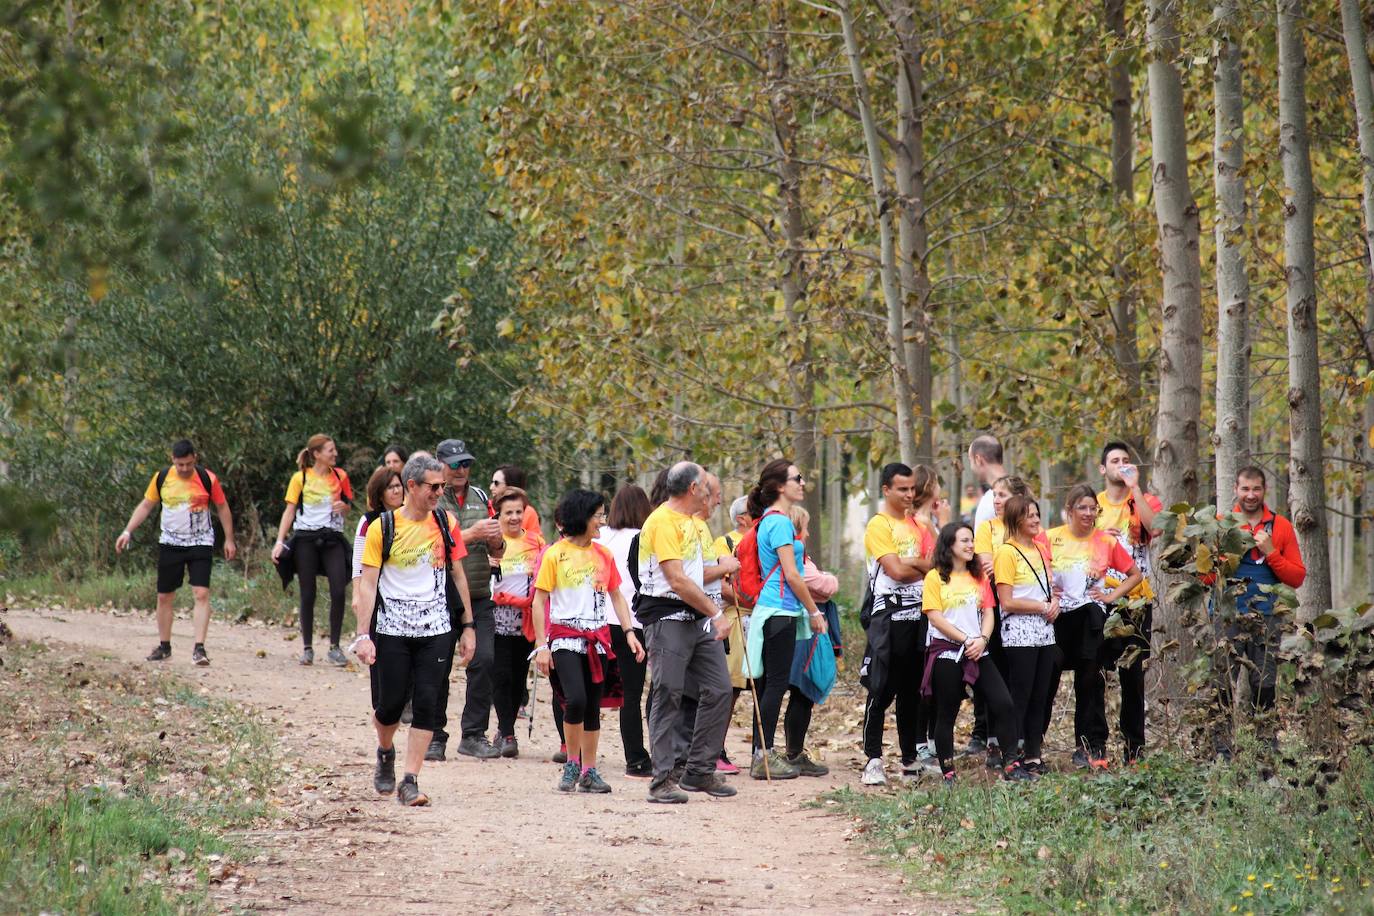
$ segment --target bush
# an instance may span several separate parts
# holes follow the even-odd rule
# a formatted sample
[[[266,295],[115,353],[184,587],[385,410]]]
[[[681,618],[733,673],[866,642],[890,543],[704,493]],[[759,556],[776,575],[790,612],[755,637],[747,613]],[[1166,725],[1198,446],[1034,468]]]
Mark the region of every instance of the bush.
[[[1137,767],[1096,778],[1052,775],[1031,784],[964,785],[875,794],[845,788],[829,798],[855,816],[869,842],[915,875],[915,886],[999,904],[1012,912],[1104,911],[1109,912],[1316,912],[1368,907],[1374,863],[1370,826],[1374,813],[1374,775],[1367,752],[1359,751],[1343,771],[1289,761],[1274,780],[1262,781],[1256,759],[1243,753],[1235,766],[1200,767],[1181,756],[1158,756]]]

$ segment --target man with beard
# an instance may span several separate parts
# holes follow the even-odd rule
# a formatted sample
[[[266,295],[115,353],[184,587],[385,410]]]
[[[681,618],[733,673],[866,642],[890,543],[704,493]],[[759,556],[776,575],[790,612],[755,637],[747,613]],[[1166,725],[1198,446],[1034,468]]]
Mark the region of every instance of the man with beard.
[[[1260,588],[1281,583],[1295,589],[1302,585],[1306,573],[1293,525],[1266,506],[1266,477],[1263,469],[1248,465],[1236,472],[1234,513],[1243,518],[1242,528],[1254,537],[1255,546],[1242,555],[1239,566],[1230,578],[1232,584],[1243,584],[1244,590],[1236,596],[1236,613],[1234,619],[1219,618],[1218,629],[1231,646],[1222,666],[1226,675],[1219,686],[1222,701],[1227,711],[1231,709],[1231,691],[1236,676],[1243,667],[1250,682],[1250,712],[1266,712],[1274,708],[1281,621],[1274,613],[1275,596]],[[1229,741],[1218,739],[1218,752],[1229,757]]]

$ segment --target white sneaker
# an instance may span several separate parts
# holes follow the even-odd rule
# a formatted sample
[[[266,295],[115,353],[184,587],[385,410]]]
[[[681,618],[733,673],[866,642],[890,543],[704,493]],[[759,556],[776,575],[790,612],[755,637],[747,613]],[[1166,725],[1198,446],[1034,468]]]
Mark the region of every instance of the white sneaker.
[[[883,761],[877,757],[868,761],[863,771],[861,781],[862,785],[881,786],[887,786],[887,781]]]

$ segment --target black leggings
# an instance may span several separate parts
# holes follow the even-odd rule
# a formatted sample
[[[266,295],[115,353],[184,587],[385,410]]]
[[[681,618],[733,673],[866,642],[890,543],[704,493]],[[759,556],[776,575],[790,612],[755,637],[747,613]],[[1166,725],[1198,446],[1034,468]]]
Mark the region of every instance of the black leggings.
[[[517,716],[526,692],[526,679],[529,667],[529,654],[533,648],[533,643],[520,635],[505,635],[495,634],[494,639],[494,654],[492,670],[493,692],[493,703],[496,712],[499,736],[505,738],[514,736]]]
[[[949,659],[937,659],[932,670],[932,689],[935,712],[935,746],[942,770],[949,773],[953,768],[954,751],[953,732],[959,710],[966,693],[961,664]],[[1018,739],[1014,704],[999,670],[990,658],[979,663],[979,676],[973,687],[973,696],[981,699],[990,716],[993,730],[1001,746],[1005,748],[1014,748]]]
[[[328,578],[330,598],[330,621],[329,640],[331,647],[339,644],[342,630],[346,590],[349,580],[349,551],[342,538],[336,535],[328,535],[321,537],[297,536],[293,542],[300,603],[299,610],[300,628],[304,647],[313,645],[316,592],[316,577],[322,573]]]
[[[753,746],[756,751],[761,747],[772,749],[783,700],[789,689],[791,668],[795,652],[797,619],[791,616],[774,615],[763,623],[762,676],[755,676],[755,687],[758,697],[759,710],[754,719]],[[800,692],[794,690],[790,705],[795,706]]]
[[[1009,685],[1015,708],[1016,731],[1024,743],[1024,757],[1029,760],[1040,759],[1042,752],[1046,709],[1054,686],[1052,676],[1057,667],[1058,649],[1055,645],[1036,647],[1004,647],[1009,671]],[[1012,753],[1015,746],[1003,746],[1003,753]]]
[[[637,661],[629,648],[627,638],[621,627],[612,625],[611,629],[612,645],[623,687],[623,703],[619,715],[619,725],[627,768],[650,764],[650,755],[644,743],[644,717],[642,711],[647,665],[647,655],[645,661]],[[644,644],[644,630],[636,629],[635,634],[640,643]]]
[[[552,652],[552,661],[559,678],[559,685],[565,699],[563,722],[568,725],[583,725],[583,731],[594,732],[600,730],[600,704],[603,684],[593,682],[587,654],[562,649]]]
[[[376,652],[373,668],[374,713],[378,722],[385,726],[395,725],[399,721],[407,699],[413,699],[412,728],[431,732],[435,727],[441,682],[446,678],[451,662],[452,636],[448,633],[426,637],[404,637],[379,634],[372,636]]]

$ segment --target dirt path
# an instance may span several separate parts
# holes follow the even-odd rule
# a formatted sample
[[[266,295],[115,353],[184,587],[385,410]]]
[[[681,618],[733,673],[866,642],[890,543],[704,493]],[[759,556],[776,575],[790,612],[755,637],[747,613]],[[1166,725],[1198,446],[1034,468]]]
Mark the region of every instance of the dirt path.
[[[435,803],[429,809],[404,809],[370,790],[372,736],[364,671],[294,664],[295,641],[287,642],[278,628],[216,624],[210,633],[211,668],[189,665],[189,621],[176,621],[171,673],[250,706],[270,723],[295,762],[285,764],[274,800],[287,814],[281,826],[246,837],[268,856],[251,867],[255,883],[216,895],[224,907],[315,912],[375,901],[391,912],[638,913],[734,912],[910,913],[948,909],[941,900],[911,895],[900,876],[845,840],[845,821],[803,804],[833,786],[857,781],[851,759],[831,759],[833,777],[764,784],[737,775],[738,796],[723,801],[696,796],[684,807],[647,804],[647,781],[624,778],[615,764],[623,760],[615,727],[604,730],[602,753],[613,795],[561,795],[554,790],[559,767],[546,761],[557,740],[543,689],[532,742],[520,721],[521,759],[484,761],[463,757],[425,766],[420,781]],[[8,619],[21,639],[86,646],[128,663],[152,667],[143,657],[156,640],[154,622],[144,615],[41,609],[12,609]],[[746,730],[732,726],[729,749],[736,760],[747,759]],[[588,839],[571,851],[564,839],[570,832]],[[455,684],[455,708],[463,693],[462,682]]]

